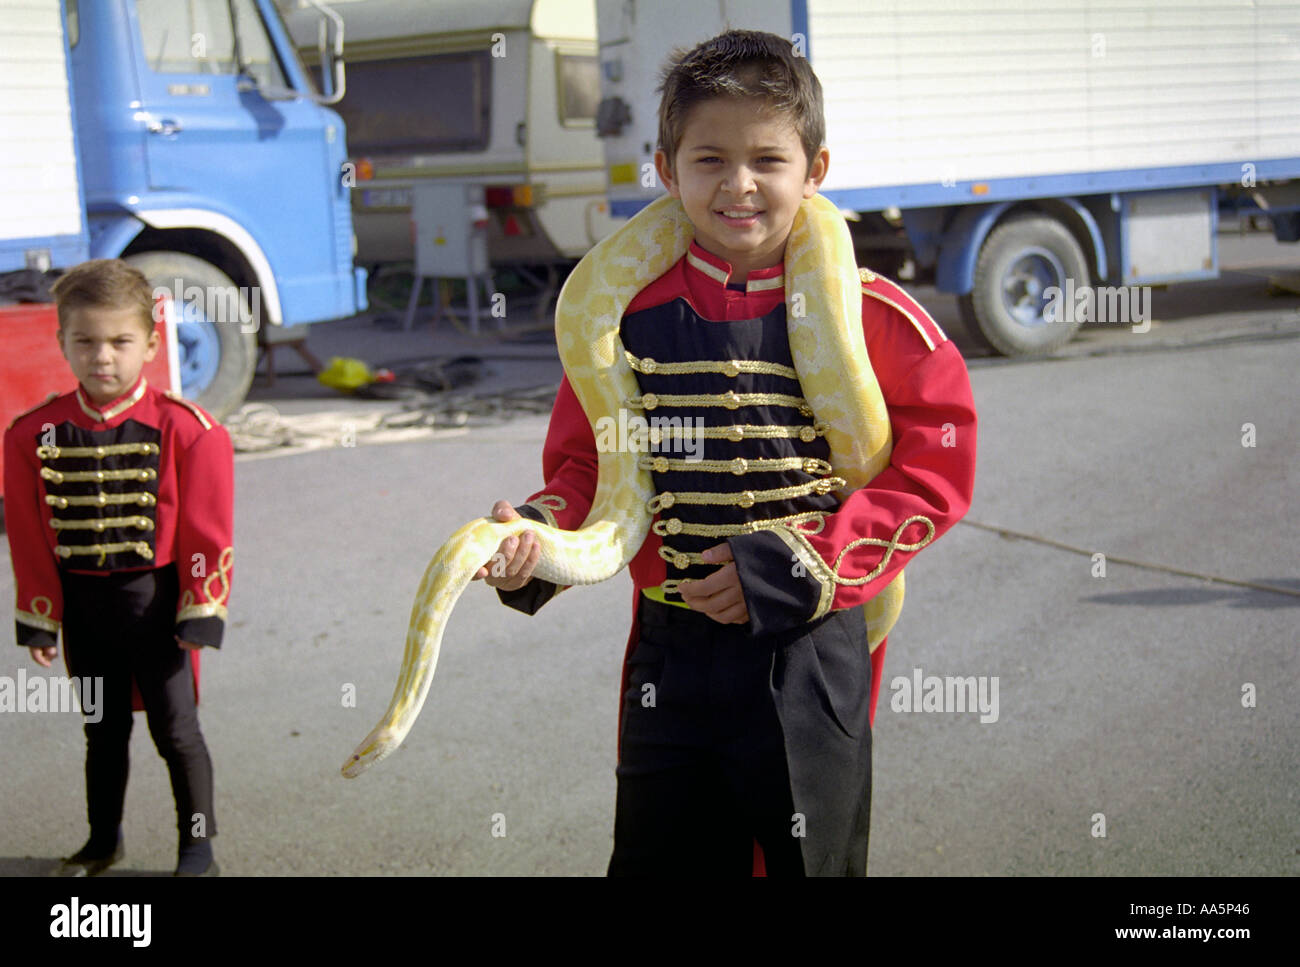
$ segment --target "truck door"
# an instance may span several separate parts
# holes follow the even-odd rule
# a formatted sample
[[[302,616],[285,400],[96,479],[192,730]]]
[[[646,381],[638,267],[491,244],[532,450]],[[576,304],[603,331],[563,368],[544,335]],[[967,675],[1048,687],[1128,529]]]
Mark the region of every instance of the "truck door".
[[[346,211],[339,184],[343,132],[337,117],[304,96],[294,96],[256,0],[134,0],[140,54],[136,61],[146,130],[146,155],[152,208],[199,209],[224,215],[240,225],[264,251],[278,282],[281,311],[286,324],[329,318],[339,301],[334,288],[351,280],[337,266],[351,263],[351,233],[337,231],[335,209]]]

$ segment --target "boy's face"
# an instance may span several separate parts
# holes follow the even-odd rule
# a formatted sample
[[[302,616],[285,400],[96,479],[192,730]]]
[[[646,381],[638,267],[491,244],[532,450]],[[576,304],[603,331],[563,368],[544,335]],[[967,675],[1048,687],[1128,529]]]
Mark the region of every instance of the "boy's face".
[[[801,141],[791,123],[761,100],[718,98],[699,103],[689,112],[672,171],[664,151],[656,152],[656,169],[671,195],[681,200],[702,248],[732,264],[732,281],[744,281],[750,271],[780,264],[799,203],[817,192],[828,168],[828,150],[822,147],[809,168]]]
[[[103,405],[124,394],[135,382],[145,363],[153,359],[161,341],[152,324],[147,334],[138,309],[87,306],[72,310],[59,334],[60,347],[71,368],[93,402]]]

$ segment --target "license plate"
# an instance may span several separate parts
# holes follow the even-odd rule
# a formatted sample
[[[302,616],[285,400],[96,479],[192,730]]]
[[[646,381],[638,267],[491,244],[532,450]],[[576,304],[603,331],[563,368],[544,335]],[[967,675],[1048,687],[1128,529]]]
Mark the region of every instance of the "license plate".
[[[372,189],[365,189],[362,194],[362,207],[394,207],[409,208],[412,203],[412,190],[408,188],[376,188]]]

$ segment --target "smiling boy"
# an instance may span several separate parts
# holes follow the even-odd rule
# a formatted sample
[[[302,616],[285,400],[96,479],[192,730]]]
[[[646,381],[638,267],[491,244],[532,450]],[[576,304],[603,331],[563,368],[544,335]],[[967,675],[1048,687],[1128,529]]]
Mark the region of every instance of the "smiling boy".
[[[228,433],[197,405],[149,386],[141,371],[160,349],[151,288],[142,274],[119,260],[94,260],[74,267],[56,283],[60,348],[79,385],[18,417],[5,433],[5,521],[15,575],[17,640],[43,668],[52,664],[61,630],[70,675],[101,680],[99,717],[85,722],[88,841],[56,871],[65,876],[96,876],[123,858],[121,823],[126,785],[134,687],[158,752],[167,763],[176,804],[179,845],[175,875],[216,875],[210,840],[214,833],[212,766],[197,719],[198,649],[221,645],[232,566],[232,451]]]
[[[816,194],[829,168],[820,86],[807,61],[772,34],[732,30],[678,57],[664,75],[656,169],[670,194],[679,199],[696,233],[685,257],[635,297],[622,318],[620,336],[643,394],[658,396],[656,414],[704,420],[710,429],[702,462],[666,461],[654,473],[656,523],[630,568],[635,589],[634,618],[624,669],[612,874],[749,873],[757,860],[773,875],[862,875],[867,861],[871,779],[871,727],[886,645],[870,650],[862,609],[928,541],[899,541],[911,520],[926,520],[938,537],[967,511],[974,483],[975,414],[964,361],[933,320],[895,284],[866,271],[861,274],[863,335],[894,434],[889,465],[865,486],[842,497],[845,480],[829,475],[829,446],[795,371],[787,330],[783,258],[799,204]],[[493,509],[500,521],[523,515],[567,529],[580,528],[592,504],[598,461],[592,430],[566,378],[558,393],[543,454],[546,487],[517,510],[502,500]],[[497,557],[478,572],[509,605],[532,614],[561,588],[531,576],[539,558],[535,539],[526,533],[503,542]],[[814,557],[796,557],[775,528],[794,518],[815,522],[801,538]]]

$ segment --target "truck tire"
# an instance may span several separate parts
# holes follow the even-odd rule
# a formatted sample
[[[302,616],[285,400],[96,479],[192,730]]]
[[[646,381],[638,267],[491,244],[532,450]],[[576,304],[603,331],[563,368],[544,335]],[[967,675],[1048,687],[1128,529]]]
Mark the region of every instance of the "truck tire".
[[[173,294],[177,312],[178,355],[180,363],[182,395],[196,402],[220,421],[242,405],[251,384],[257,359],[256,331],[248,321],[250,316],[245,296],[225,273],[210,263],[190,255],[172,252],[144,252],[125,257],[125,261],[140,270],[154,288],[165,288]],[[232,305],[238,305],[239,319],[226,318]],[[177,279],[184,291],[176,294]],[[236,302],[232,303],[227,293],[235,293]]]
[[[977,261],[972,292],[959,300],[962,316],[973,336],[1007,356],[1047,354],[1070,341],[1084,320],[1048,322],[1043,313],[1049,299],[1045,291],[1055,285],[1061,292],[1062,307],[1067,279],[1073,279],[1075,291],[1091,283],[1088,265],[1081,247],[1064,225],[1044,215],[1022,215],[998,225],[983,242]]]

